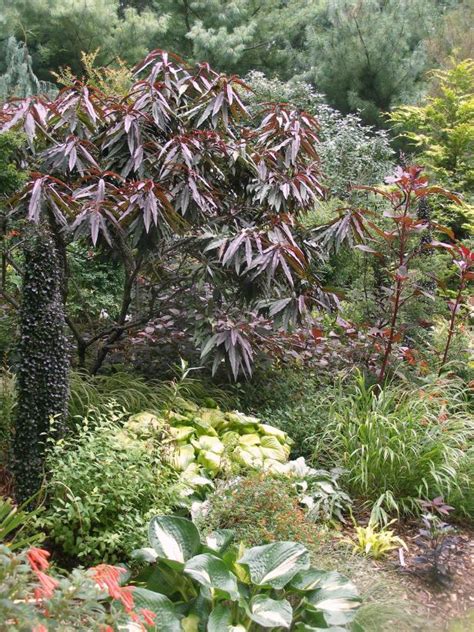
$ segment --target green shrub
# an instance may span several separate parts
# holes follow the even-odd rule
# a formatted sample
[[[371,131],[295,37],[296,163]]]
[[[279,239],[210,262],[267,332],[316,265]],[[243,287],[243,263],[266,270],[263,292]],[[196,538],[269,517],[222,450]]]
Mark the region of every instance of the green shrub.
[[[197,521],[198,525],[208,533],[217,529],[233,529],[236,539],[250,546],[277,540],[293,540],[304,543],[308,546],[315,545],[320,538],[321,531],[317,526],[307,519],[305,511],[300,507],[297,492],[290,479],[285,477],[271,477],[262,473],[258,473],[236,480],[218,488],[216,492],[209,497],[209,512],[201,515]]]
[[[318,464],[327,465],[337,464],[346,470],[342,481],[349,493],[376,504],[380,514],[386,513],[414,514],[419,512],[418,499],[439,496],[451,498],[458,494],[458,509],[466,511],[462,486],[461,468],[465,462],[466,452],[472,441],[474,427],[464,399],[462,386],[456,382],[439,380],[427,385],[423,389],[392,384],[380,391],[377,386],[367,387],[361,376],[353,383],[340,383],[329,403],[329,416],[323,431],[315,441],[313,458]]]
[[[113,561],[121,559],[143,541],[150,517],[158,512],[168,512],[175,501],[173,487],[176,476],[160,459],[159,434],[144,441],[121,431],[120,421],[125,413],[115,405],[109,404],[108,413],[96,413],[83,420],[83,426],[76,435],[58,442],[53,446],[48,458],[49,480],[46,487],[47,509],[37,522],[46,531],[50,539],[68,555],[77,557],[82,561],[92,562],[102,560]]]

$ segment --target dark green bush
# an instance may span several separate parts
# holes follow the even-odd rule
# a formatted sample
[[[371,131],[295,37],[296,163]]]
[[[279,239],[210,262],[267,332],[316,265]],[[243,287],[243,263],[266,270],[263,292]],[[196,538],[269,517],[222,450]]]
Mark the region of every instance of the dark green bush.
[[[305,457],[310,458],[314,451],[314,442],[323,430],[327,421],[328,409],[328,401],[333,391],[333,386],[324,382],[324,378],[313,371],[289,367],[276,370],[258,371],[253,381],[242,387],[240,393],[240,406],[245,410],[254,413],[267,423],[271,424],[288,433],[294,442],[292,447],[291,458]]]

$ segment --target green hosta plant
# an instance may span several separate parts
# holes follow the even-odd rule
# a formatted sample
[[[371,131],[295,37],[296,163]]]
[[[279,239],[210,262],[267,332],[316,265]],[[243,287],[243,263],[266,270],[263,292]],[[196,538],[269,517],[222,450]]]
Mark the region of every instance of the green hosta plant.
[[[344,471],[340,468],[334,468],[329,471],[322,469],[315,469],[307,465],[302,456],[281,466],[281,473],[295,479],[294,486],[298,494],[299,502],[307,511],[307,517],[312,520],[331,521],[335,519],[345,523],[344,514],[351,510],[352,501],[349,495],[341,489],[338,480]]]
[[[279,472],[288,459],[290,451],[291,441],[286,433],[272,426],[262,423],[255,417],[245,415],[237,411],[225,412],[217,408],[201,408],[186,400],[180,399],[175,402],[175,410],[167,410],[159,416],[149,412],[145,412],[132,416],[125,425],[123,432],[146,438],[164,430],[168,435],[163,443],[167,446],[165,457],[169,464],[180,473],[181,493],[189,506],[193,500],[204,498],[214,487],[213,480],[217,475],[228,474],[244,469],[263,469],[273,472]]]
[[[183,630],[205,630],[209,632],[242,632],[258,630],[291,630],[308,631],[323,628],[346,629],[353,619],[360,600],[355,586],[339,573],[316,570],[310,567],[309,553],[303,545],[293,542],[276,542],[266,545],[249,548],[233,545],[233,531],[223,529],[209,534],[202,543],[196,526],[188,519],[172,516],[155,516],[149,526],[150,547],[135,552],[135,558],[148,563],[138,576],[137,583],[147,587],[137,587],[134,592],[135,600],[146,599],[146,608],[156,613],[161,632],[179,632]]]

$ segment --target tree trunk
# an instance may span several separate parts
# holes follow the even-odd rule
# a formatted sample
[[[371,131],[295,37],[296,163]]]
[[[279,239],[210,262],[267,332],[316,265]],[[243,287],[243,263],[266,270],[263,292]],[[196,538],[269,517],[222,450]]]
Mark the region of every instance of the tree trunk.
[[[40,488],[43,477],[45,450],[49,436],[63,432],[67,409],[69,362],[68,346],[65,331],[64,307],[62,297],[62,278],[61,263],[53,240],[46,231],[39,229],[34,235],[25,251],[25,271],[23,283],[20,322],[19,365],[17,374],[18,396],[13,447],[13,467],[16,496],[19,503],[27,500]]]

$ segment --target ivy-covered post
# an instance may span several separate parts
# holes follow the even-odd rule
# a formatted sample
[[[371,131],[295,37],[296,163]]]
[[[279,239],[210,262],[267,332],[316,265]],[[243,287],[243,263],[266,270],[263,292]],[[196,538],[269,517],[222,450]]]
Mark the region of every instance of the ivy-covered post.
[[[55,432],[60,431],[64,426],[67,409],[69,358],[61,286],[62,273],[59,259],[52,237],[43,229],[37,229],[25,250],[25,272],[23,285],[20,326],[18,381],[18,402],[16,414],[13,453],[13,466],[17,501],[22,502],[29,498],[40,488],[43,476],[45,450],[53,417]]]

